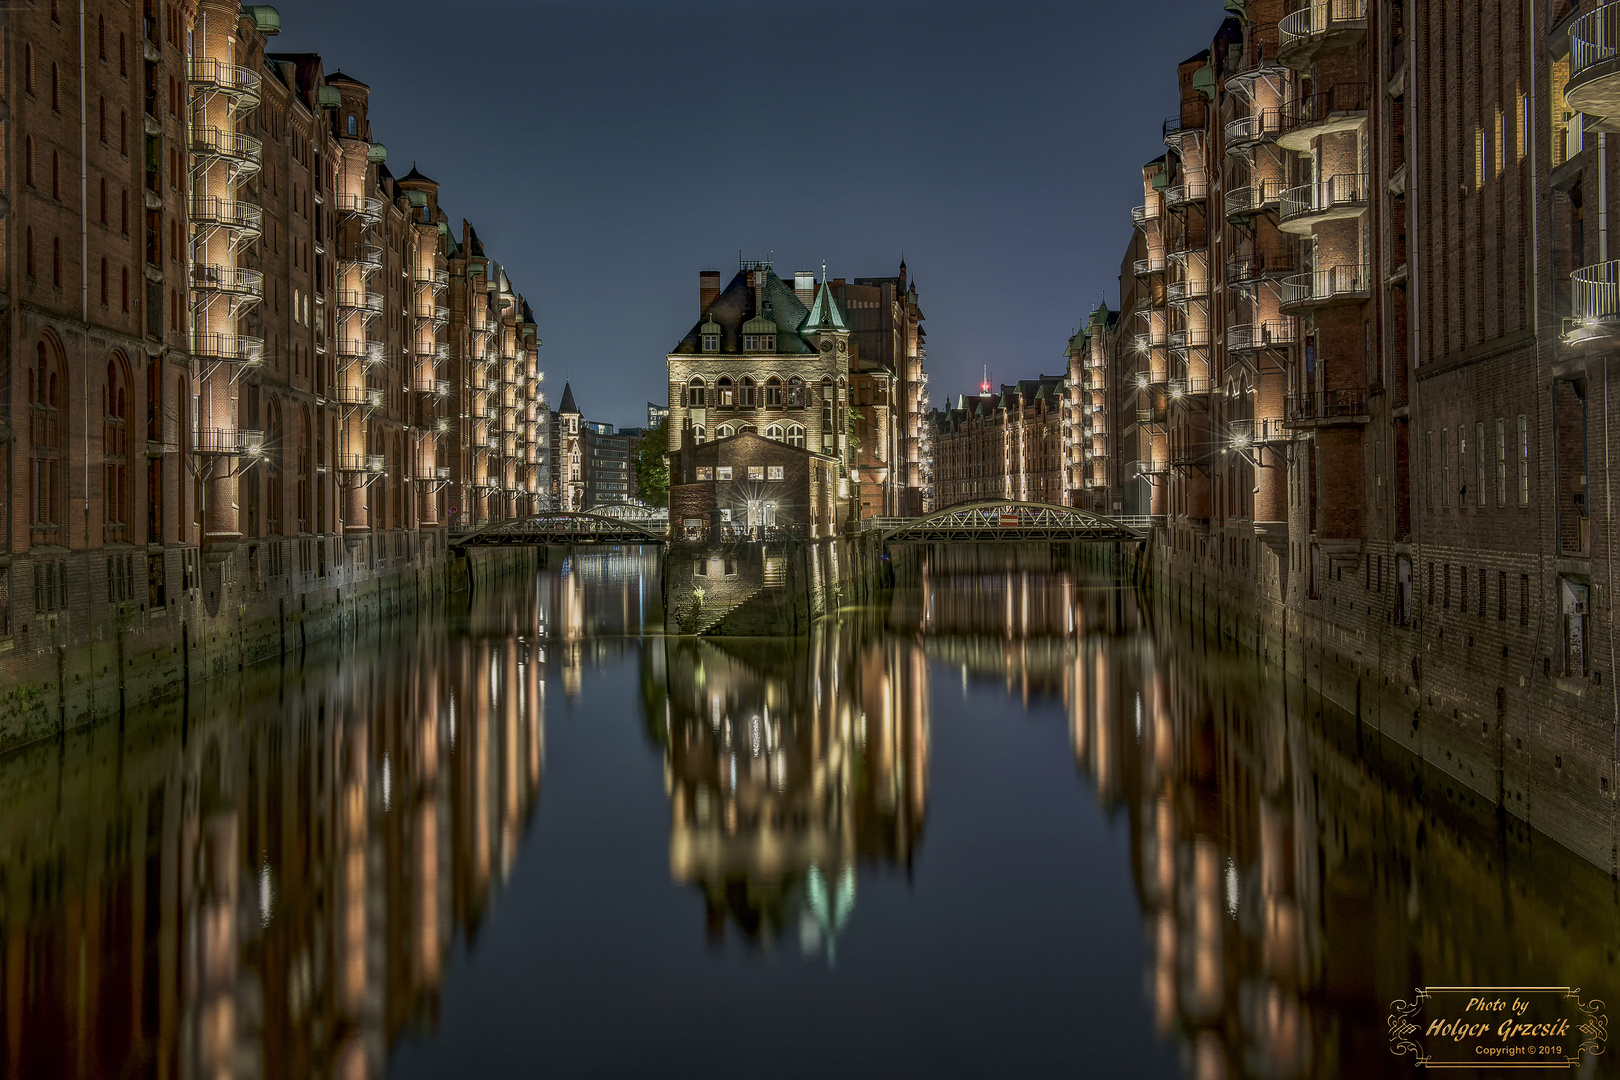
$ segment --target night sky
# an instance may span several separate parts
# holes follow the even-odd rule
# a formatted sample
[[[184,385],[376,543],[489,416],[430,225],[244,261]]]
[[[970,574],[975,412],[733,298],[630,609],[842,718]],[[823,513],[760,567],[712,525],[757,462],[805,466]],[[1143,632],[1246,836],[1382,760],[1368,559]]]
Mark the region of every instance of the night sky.
[[[1218,0],[1051,0],[1023,3],[934,0],[750,0],[509,0],[499,3],[351,0],[279,0],[283,30],[273,49],[321,52],[327,66],[370,84],[372,128],[396,176],[416,165],[441,184],[441,205],[454,222],[466,217],[536,310],[552,402],[569,376],[586,417],[625,426],[645,423],[645,401],[665,399],[664,356],[698,318],[698,270],[718,268],[728,281],[739,258],[773,258],[779,274],[826,265],[832,277],[893,275],[903,252],[925,312],[932,401],[973,390],[986,363],[995,382],[1061,371],[1067,337],[1102,296],[1117,306],[1119,263],[1130,234],[1129,207],[1141,201],[1140,165],[1162,153],[1160,121],[1177,108],[1174,64],[1206,47],[1225,14]]]

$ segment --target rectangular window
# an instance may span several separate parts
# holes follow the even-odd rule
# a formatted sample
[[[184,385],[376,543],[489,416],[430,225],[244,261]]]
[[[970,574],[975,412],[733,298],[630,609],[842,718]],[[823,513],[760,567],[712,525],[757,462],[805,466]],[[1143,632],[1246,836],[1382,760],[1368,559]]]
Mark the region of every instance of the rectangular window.
[[[1495,173],[1499,178],[1504,171],[1505,161],[1505,147],[1506,139],[1504,127],[1504,113],[1499,107],[1495,112],[1493,132],[1494,140],[1494,157]]]
[[[1529,448],[1527,421],[1525,414],[1519,414],[1517,418],[1518,444],[1518,506],[1527,507],[1530,501]]]
[[[1427,603],[1430,607],[1434,606],[1436,595],[1436,584],[1435,565],[1431,560],[1426,567],[1427,591]]]
[[[1435,504],[1434,493],[1434,476],[1433,461],[1435,454],[1435,434],[1432,430],[1426,434],[1425,452],[1423,465],[1424,475],[1424,484],[1427,508],[1433,509]]]
[[[1505,622],[1507,614],[1507,573],[1503,571],[1498,571],[1498,620]]]
[[[1519,625],[1524,626],[1529,626],[1530,586],[1529,576],[1521,573],[1520,580],[1519,613]]]
[[[708,561],[707,557],[698,557],[694,559],[693,570],[694,577],[708,577]]]
[[[1477,422],[1475,431],[1476,497],[1476,505],[1483,508],[1486,504],[1487,488],[1486,440],[1484,422]]]
[[[1451,605],[1451,568],[1450,564],[1444,564],[1443,571],[1442,606],[1448,610]]]
[[[767,479],[779,481],[784,479],[784,466],[767,466]]]
[[[1449,508],[1451,502],[1450,498],[1451,468],[1450,429],[1446,428],[1441,431],[1441,507]]]
[[[1560,580],[1560,608],[1563,651],[1562,673],[1567,677],[1583,678],[1588,675],[1587,645],[1589,586],[1567,578]]]
[[[1496,422],[1496,504],[1500,507],[1507,505],[1507,446],[1506,421],[1499,418]]]
[[[701,466],[697,468],[697,478],[699,482],[708,481],[714,480],[714,471],[712,467],[707,467]]]
[[[747,466],[747,478],[750,480],[764,480],[764,466]]]
[[[1487,595],[1487,573],[1484,567],[1477,569],[1478,615],[1482,618],[1486,617]]]
[[[729,466],[721,466],[717,468],[717,479],[721,481],[728,481],[733,479],[733,468]]]
[[[1516,156],[1519,161],[1523,161],[1526,151],[1527,140],[1526,127],[1526,120],[1528,112],[1527,96],[1516,91],[1516,118],[1515,133],[1516,137],[1515,146]]]
[[[1486,159],[1485,144],[1485,134],[1482,126],[1476,125],[1475,138],[1474,186],[1476,190],[1483,185],[1485,174],[1485,163]]]
[[[1459,508],[1466,505],[1467,494],[1466,465],[1467,429],[1465,425],[1460,425],[1457,433],[1456,464],[1457,477],[1461,485],[1458,494],[1458,503]]]
[[[1468,608],[1468,569],[1464,566],[1459,569],[1459,596],[1458,609],[1460,613],[1466,613]]]

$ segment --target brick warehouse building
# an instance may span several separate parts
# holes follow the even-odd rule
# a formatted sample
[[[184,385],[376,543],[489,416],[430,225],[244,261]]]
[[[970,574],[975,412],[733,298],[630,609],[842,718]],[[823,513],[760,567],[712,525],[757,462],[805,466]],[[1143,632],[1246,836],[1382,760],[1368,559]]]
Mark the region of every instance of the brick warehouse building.
[[[1065,376],[1042,376],[1001,387],[999,392],[959,397],[955,407],[932,412],[937,497],[941,508],[963,502],[1003,498],[1016,501],[1069,505],[1065,487],[1065,412],[1068,406]]]
[[[0,716],[0,741],[24,736],[175,684],[183,671],[239,664],[286,638],[288,621],[371,601],[396,584],[418,589],[444,549],[444,529],[531,512],[545,475],[534,315],[464,222],[458,238],[438,204],[438,185],[415,170],[395,179],[370,131],[365,84],[323,68],[320,57],[266,52],[280,19],[266,6],[89,0],[84,6],[42,3],[5,10],[7,192],[5,345],[8,371],[5,554],[0,570],[0,660],[14,685],[50,687],[49,695]],[[165,660],[183,640],[183,661]]]
[[[1612,543],[1609,363],[1620,326],[1620,275],[1606,236],[1614,174],[1606,136],[1620,121],[1620,4],[1496,0],[1458,6],[1434,0],[1247,0],[1175,74],[1179,108],[1162,126],[1167,152],[1142,168],[1143,200],[1122,265],[1120,324],[1106,334],[1108,505],[1160,516],[1150,553],[1169,599],[1286,664],[1459,784],[1601,865],[1617,868],[1614,658],[1610,593]]]

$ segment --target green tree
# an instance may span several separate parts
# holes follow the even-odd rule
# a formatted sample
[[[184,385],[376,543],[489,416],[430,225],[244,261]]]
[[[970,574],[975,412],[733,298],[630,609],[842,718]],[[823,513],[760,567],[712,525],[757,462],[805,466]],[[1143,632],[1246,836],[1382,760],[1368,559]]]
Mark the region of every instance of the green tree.
[[[635,465],[638,488],[638,500],[651,507],[666,507],[668,503],[670,480],[669,469],[664,457],[669,450],[668,420],[664,419],[641,440]]]

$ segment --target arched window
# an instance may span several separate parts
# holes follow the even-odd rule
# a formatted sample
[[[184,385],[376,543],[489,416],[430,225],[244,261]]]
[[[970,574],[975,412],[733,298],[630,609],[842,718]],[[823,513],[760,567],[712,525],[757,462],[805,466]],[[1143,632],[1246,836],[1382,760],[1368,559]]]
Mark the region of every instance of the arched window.
[[[130,395],[130,376],[127,364],[122,354],[114,354],[107,363],[103,402],[104,426],[104,535],[109,540],[126,540],[132,511],[132,495],[128,462],[128,399]]]
[[[756,386],[754,380],[748,376],[744,376],[741,380],[739,388],[739,405],[744,408],[752,408],[757,405],[756,394]]]
[[[24,176],[26,184],[31,187],[37,186],[35,147],[34,137],[30,135],[25,138],[24,155]]]
[[[722,376],[717,382],[717,395],[716,406],[722,408],[730,408],[735,406],[735,393],[732,382],[729,377]]]
[[[36,276],[36,257],[33,228],[29,225],[25,231],[25,266],[26,274],[31,277]]]
[[[101,302],[104,307],[109,304],[110,294],[109,269],[106,258],[102,258],[100,262],[100,282]]]
[[[821,391],[822,430],[824,434],[830,434],[834,432],[834,411],[835,391],[833,382],[830,377],[822,380]]]
[[[62,247],[60,237],[54,237],[53,242],[53,283],[57,288],[61,288],[63,284],[63,270]]]
[[[125,266],[121,271],[121,307],[123,312],[127,314],[130,310],[130,298],[129,269]]]
[[[687,389],[687,406],[693,408],[702,408],[705,403],[705,383],[701,378],[695,377],[690,380]]]
[[[798,376],[793,376],[788,383],[787,394],[787,407],[792,408],[801,408],[806,404],[805,395],[805,385],[803,379]]]
[[[764,405],[770,408],[780,408],[783,403],[783,393],[782,384],[779,378],[771,375],[766,384]]]
[[[34,364],[29,373],[30,421],[30,524],[34,542],[59,542],[58,531],[66,515],[61,456],[63,431],[62,398],[66,388],[60,358],[52,343],[41,341],[36,346]]]
[[[783,429],[780,425],[772,424],[765,430],[765,437],[775,441],[783,441],[784,435]]]
[[[716,430],[716,438],[723,439],[732,437],[736,432],[730,424],[723,424]]]
[[[696,447],[702,445],[706,440],[705,428],[701,425],[697,425],[692,428],[693,443]]]
[[[267,410],[267,425],[265,449],[267,485],[268,489],[267,526],[270,534],[277,535],[281,534],[284,509],[284,471],[285,437],[281,408],[278,397],[270,397]]]
[[[27,93],[32,94],[36,93],[36,82],[34,53],[31,43],[24,43],[24,88]]]
[[[50,93],[51,107],[53,111],[60,111],[60,77],[58,64],[53,62],[51,66],[51,78]]]
[[[348,115],[348,134],[351,136],[358,136],[358,124],[357,117],[353,114]]]
[[[799,448],[804,448],[806,435],[804,426],[795,424],[788,429],[787,438],[789,445]]]

